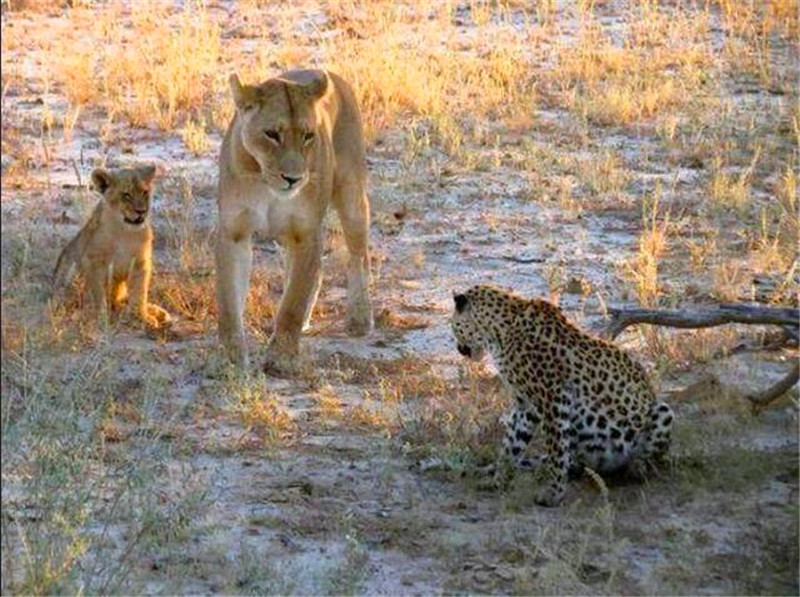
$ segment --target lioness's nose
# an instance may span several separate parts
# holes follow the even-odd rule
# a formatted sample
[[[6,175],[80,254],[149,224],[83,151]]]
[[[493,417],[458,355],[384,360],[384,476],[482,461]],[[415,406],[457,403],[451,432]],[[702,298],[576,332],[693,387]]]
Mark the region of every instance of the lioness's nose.
[[[291,176],[284,174],[281,175],[281,176],[283,180],[284,180],[288,183],[289,187],[295,186],[293,185],[302,179],[300,178],[302,177],[297,177]]]

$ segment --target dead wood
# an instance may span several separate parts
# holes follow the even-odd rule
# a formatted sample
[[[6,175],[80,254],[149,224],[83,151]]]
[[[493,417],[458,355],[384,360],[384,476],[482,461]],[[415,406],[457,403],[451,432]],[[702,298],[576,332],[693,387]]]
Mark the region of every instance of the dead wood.
[[[543,263],[546,261],[544,258],[536,257],[532,257],[528,258],[511,255],[503,255],[502,258],[503,259],[517,263],[524,264],[539,263]]]
[[[761,392],[750,394],[746,396],[752,405],[754,414],[757,414],[767,406],[792,388],[797,383],[800,378],[800,362],[795,361],[793,368],[787,375],[767,389]]]
[[[656,325],[688,329],[693,329],[717,326],[731,323],[769,325],[776,325],[781,327],[783,333],[782,344],[797,344],[799,335],[800,309],[773,307],[758,305],[723,304],[716,307],[695,309],[667,310],[634,308],[630,309],[610,309],[611,320],[602,335],[612,340],[630,326],[641,324]],[[764,391],[748,395],[747,398],[753,406],[754,414],[759,412],[794,386],[800,376],[800,362],[795,362],[791,371],[779,381]]]
[[[732,323],[771,325],[778,325],[783,327],[788,339],[797,337],[798,320],[800,320],[800,309],[772,307],[758,305],[722,304],[716,307],[696,309],[668,310],[635,308],[629,309],[610,309],[611,320],[603,335],[612,340],[630,326],[643,323],[645,324],[690,329],[710,327]]]

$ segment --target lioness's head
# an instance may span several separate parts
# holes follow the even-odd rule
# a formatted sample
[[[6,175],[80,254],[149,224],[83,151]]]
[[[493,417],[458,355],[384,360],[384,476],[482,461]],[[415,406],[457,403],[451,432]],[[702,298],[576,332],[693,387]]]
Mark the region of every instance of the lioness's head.
[[[231,75],[229,81],[238,116],[241,120],[241,141],[245,149],[257,164],[260,178],[273,190],[285,196],[293,196],[308,182],[310,156],[317,146],[318,126],[316,104],[327,93],[330,83],[325,71],[303,71],[303,76],[291,79],[273,78],[257,86],[243,85],[236,74]]]
[[[138,168],[113,170],[95,169],[92,173],[91,177],[93,185],[103,196],[106,203],[118,214],[126,225],[137,227],[143,226],[147,219],[150,207],[153,185],[156,175],[156,166],[144,166]]]

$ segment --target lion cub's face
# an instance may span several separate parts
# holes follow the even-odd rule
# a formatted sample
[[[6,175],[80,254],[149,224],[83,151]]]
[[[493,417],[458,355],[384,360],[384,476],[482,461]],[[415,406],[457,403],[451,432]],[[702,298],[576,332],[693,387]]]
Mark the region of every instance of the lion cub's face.
[[[230,84],[239,117],[242,123],[241,140],[246,150],[258,164],[261,180],[282,196],[290,197],[299,192],[309,180],[309,168],[310,156],[316,146],[318,125],[315,104],[328,90],[328,77],[323,73],[316,73],[303,83],[277,78],[271,79],[257,86],[242,85],[235,74],[230,76]]]
[[[143,227],[149,214],[153,184],[156,173],[156,168],[152,166],[131,169],[123,169],[108,171],[101,169],[94,170],[91,176],[94,186],[103,196],[106,203],[118,214],[125,225],[133,227]]]

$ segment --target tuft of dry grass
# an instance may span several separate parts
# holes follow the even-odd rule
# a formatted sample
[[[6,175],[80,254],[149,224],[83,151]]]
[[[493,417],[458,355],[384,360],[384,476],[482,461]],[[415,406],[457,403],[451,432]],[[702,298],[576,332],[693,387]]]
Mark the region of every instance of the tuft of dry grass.
[[[461,379],[443,384],[434,392],[421,399],[410,401],[407,389],[390,387],[392,392],[398,393],[398,399],[408,403],[408,410],[400,412],[397,422],[396,436],[406,454],[418,459],[427,458],[441,459],[447,468],[459,470],[495,461],[500,432],[499,417],[509,409],[508,397],[501,387],[497,378],[487,378],[481,364],[465,364]]]
[[[386,10],[378,5],[365,5],[369,14],[360,25],[372,24],[368,36],[337,36],[324,46],[325,62],[353,85],[363,114],[367,139],[374,139],[378,132],[391,127],[401,118],[408,116],[424,119],[431,128],[435,140],[450,153],[457,154],[463,144],[465,131],[475,131],[475,124],[486,118],[497,119],[510,118],[532,109],[535,100],[525,36],[509,26],[503,30],[503,37],[477,55],[463,47],[449,47],[448,33],[453,27],[445,4],[438,18],[420,21],[417,13],[401,10]],[[409,35],[419,38],[435,35],[440,36],[449,51],[409,44]]]
[[[202,117],[199,121],[189,120],[185,123],[181,134],[184,144],[196,157],[208,151],[210,145],[208,137],[206,133],[205,123]]]
[[[281,405],[278,399],[269,389],[268,379],[263,374],[259,374],[251,376],[246,373],[236,372],[228,372],[224,380],[223,395],[229,411],[240,418],[244,429],[243,435],[253,433],[264,442],[274,442],[289,437],[295,428],[294,420],[285,407]]]
[[[639,239],[639,247],[637,255],[623,265],[623,270],[627,278],[633,282],[635,292],[641,305],[645,307],[654,307],[660,295],[659,278],[658,273],[660,260],[666,251],[670,226],[670,212],[662,213],[660,205],[662,197],[662,193],[660,183],[651,195],[644,198],[642,204],[642,232]]]

